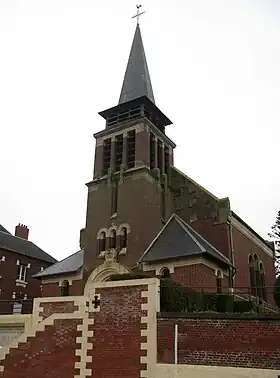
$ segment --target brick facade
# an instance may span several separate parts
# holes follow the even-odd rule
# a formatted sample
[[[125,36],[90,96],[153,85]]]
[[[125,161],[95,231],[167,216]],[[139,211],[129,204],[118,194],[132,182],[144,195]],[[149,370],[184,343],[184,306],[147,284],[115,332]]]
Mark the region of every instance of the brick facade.
[[[174,267],[174,273],[170,276],[175,280],[183,285],[199,289],[201,288],[205,291],[213,292],[211,291],[217,291],[217,284],[216,277],[214,269],[201,263],[201,264],[190,265],[186,266]],[[222,279],[222,288],[228,288],[228,277],[224,276]]]
[[[264,369],[280,369],[279,351],[280,329],[279,316],[273,320],[261,319],[263,320],[244,318],[246,319],[214,317],[210,318],[198,315],[181,318],[158,318],[158,362],[163,363],[174,363],[174,328],[176,323],[178,326],[178,360],[179,364],[245,367]]]
[[[1,292],[0,296],[1,300],[11,300],[13,297],[13,293],[16,293],[16,297],[23,299],[25,295],[29,298],[33,298],[41,296],[41,284],[39,280],[32,278],[33,275],[41,271],[41,268],[46,268],[52,264],[32,258],[28,256],[5,250],[0,250],[0,286]],[[18,267],[17,262],[24,265],[29,266],[30,263],[30,268],[27,268],[26,281],[27,283],[25,287],[21,285],[16,283],[17,277]],[[1,261],[2,257],[5,257],[4,261]]]

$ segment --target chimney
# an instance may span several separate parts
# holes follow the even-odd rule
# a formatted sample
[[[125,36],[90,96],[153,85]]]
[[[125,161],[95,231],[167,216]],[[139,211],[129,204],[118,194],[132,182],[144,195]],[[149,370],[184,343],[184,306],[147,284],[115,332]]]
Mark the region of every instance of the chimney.
[[[26,240],[28,240],[29,232],[29,230],[27,226],[22,224],[18,224],[15,228],[15,236],[22,238]]]

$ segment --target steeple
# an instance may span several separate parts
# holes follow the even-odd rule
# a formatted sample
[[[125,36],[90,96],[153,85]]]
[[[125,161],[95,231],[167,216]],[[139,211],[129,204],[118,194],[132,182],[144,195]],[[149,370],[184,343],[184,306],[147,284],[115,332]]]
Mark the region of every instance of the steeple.
[[[146,58],[141,34],[139,23],[137,23],[133,41],[126,70],[124,78],[121,92],[119,100],[119,104],[125,103],[129,101],[140,97],[145,96],[151,101],[155,103],[153,91]]]
[[[126,70],[120,96],[118,105],[100,112],[99,113],[106,121],[106,130],[124,125],[126,122],[139,120],[145,118],[163,133],[165,133],[165,127],[173,123],[161,112],[161,111],[155,104],[154,96],[146,58],[139,24],[139,18],[144,12],[140,12],[141,5],[137,5],[137,14],[131,18],[137,18],[137,24]]]

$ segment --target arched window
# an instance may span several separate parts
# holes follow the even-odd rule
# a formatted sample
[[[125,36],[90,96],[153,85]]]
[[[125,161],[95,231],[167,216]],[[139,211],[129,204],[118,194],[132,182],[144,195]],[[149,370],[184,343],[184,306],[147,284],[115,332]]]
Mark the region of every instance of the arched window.
[[[105,251],[106,249],[106,235],[104,231],[102,233],[101,231],[100,237],[98,241],[99,243],[99,248],[98,246],[99,252],[99,254]]]
[[[267,299],[266,293],[265,276],[264,268],[262,263],[260,263],[260,270],[259,268],[260,274],[260,293],[262,298],[266,301]]]
[[[222,275],[220,270],[218,270],[216,276],[217,294],[218,293],[222,293]]]
[[[117,240],[116,235],[116,230],[113,229],[111,232],[110,237],[110,248],[115,249],[116,249],[117,242],[116,238]]]
[[[163,268],[161,272],[161,277],[164,278],[170,278],[170,270],[167,268]]]
[[[260,274],[259,263],[259,259],[257,255],[255,253],[254,257],[254,261],[255,277],[256,295],[256,296],[261,297],[261,287]]]
[[[121,230],[120,241],[120,249],[128,248],[127,247],[127,230],[124,226]]]
[[[256,294],[256,289],[255,272],[254,261],[252,256],[250,254],[249,257],[249,269],[250,287],[250,293],[255,296]]]
[[[63,282],[61,286],[61,296],[69,296],[69,282],[70,281],[67,280],[63,281]]]

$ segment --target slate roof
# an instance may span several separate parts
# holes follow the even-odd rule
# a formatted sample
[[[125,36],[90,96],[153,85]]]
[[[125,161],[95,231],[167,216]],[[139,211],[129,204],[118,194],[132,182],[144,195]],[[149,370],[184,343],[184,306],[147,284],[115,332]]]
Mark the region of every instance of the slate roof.
[[[139,25],[137,24],[132,45],[128,62],[123,82],[123,84],[119,100],[119,104],[125,103],[131,100],[135,99],[139,97],[146,96],[150,101],[155,102],[152,86],[147,63],[143,44]]]
[[[76,271],[82,267],[83,263],[84,250],[82,249],[68,257],[57,263],[45,269],[44,271],[40,272],[32,277],[39,278],[47,276],[57,275],[76,272]]]
[[[142,262],[151,262],[183,258],[198,255],[207,255],[227,265],[232,265],[228,259],[214,247],[209,243],[189,225],[178,216],[173,214],[169,220],[144,253],[140,260]]]
[[[32,242],[22,238],[15,236],[10,233],[2,226],[0,226],[0,249],[2,249],[10,251],[46,262],[54,263],[58,261],[52,257]]]
[[[7,230],[0,224],[0,232],[2,232],[10,234],[11,233]]]

